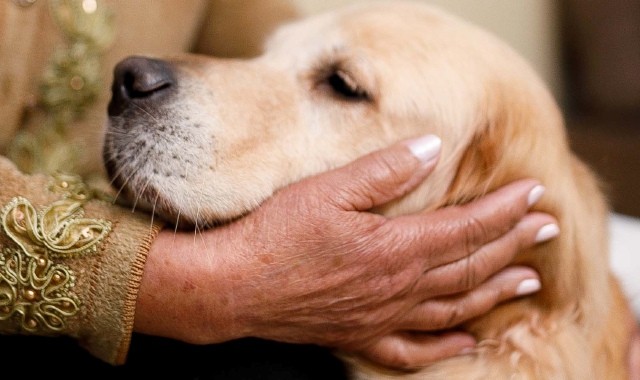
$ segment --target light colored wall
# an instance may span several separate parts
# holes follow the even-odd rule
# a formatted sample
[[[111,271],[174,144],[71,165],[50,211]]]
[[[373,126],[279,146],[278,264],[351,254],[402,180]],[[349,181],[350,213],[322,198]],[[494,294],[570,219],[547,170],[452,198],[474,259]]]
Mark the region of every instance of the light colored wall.
[[[558,2],[554,0],[414,0],[436,5],[448,10],[494,33],[507,42],[528,59],[550,87],[558,99],[562,98],[562,79],[560,58],[558,10],[557,6]],[[343,5],[356,2],[367,2],[360,0],[293,0],[297,7],[305,14],[311,14],[330,9]]]

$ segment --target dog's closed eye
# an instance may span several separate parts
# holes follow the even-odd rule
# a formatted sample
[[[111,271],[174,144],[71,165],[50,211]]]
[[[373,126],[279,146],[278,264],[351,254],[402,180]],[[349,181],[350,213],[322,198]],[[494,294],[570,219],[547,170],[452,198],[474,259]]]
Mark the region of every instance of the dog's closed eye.
[[[371,102],[375,99],[373,88],[375,88],[370,69],[366,63],[356,59],[345,57],[342,52],[337,53],[333,49],[331,53],[321,58],[311,71],[310,78],[316,91],[325,96],[338,100],[357,103],[364,102]]]
[[[334,94],[350,100],[370,100],[369,96],[365,89],[346,71],[339,69],[335,69],[325,80]]]

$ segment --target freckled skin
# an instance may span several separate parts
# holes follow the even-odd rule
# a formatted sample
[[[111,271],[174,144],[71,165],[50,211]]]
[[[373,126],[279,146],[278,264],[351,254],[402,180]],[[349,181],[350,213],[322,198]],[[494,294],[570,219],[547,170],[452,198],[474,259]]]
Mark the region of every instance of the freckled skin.
[[[186,292],[192,291],[196,289],[196,285],[191,282],[187,281],[185,281],[183,287],[183,291]]]

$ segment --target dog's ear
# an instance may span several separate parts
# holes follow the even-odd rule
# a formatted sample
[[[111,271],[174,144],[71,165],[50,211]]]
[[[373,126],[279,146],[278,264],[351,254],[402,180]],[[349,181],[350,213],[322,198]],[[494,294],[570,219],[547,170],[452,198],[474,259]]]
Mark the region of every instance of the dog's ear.
[[[493,169],[496,165],[498,154],[498,145],[490,138],[486,137],[486,132],[482,131],[474,135],[469,145],[466,149],[461,159],[454,179],[441,203],[441,206],[467,203],[485,194],[493,189],[496,185],[492,185]]]
[[[512,162],[509,143],[510,137],[513,133],[513,120],[516,116],[513,110],[496,106],[488,107],[478,118],[477,124],[474,128],[474,133],[459,162],[455,176],[445,196],[441,201],[441,206],[456,204],[464,204],[482,196],[504,184],[511,178],[515,179],[519,176],[512,174],[516,171],[507,168]]]
[[[562,173],[574,165],[572,161],[562,115],[550,93],[533,78],[488,86],[485,102],[476,118],[477,122],[471,139],[462,156],[454,178],[442,203],[447,204],[464,204],[511,182],[525,178],[536,178],[546,186],[553,189],[565,182],[567,173]],[[545,202],[548,212],[556,210],[550,205],[556,202]]]
[[[540,273],[544,287],[536,299],[546,304],[563,304],[568,307],[578,307],[575,300],[584,300],[584,304],[595,305],[609,302],[600,298],[609,280],[602,268],[608,268],[607,225],[607,207],[596,176],[571,152],[562,114],[554,99],[539,81],[519,80],[503,86],[503,91],[491,93],[484,114],[477,118],[480,122],[473,138],[462,157],[455,176],[443,200],[442,205],[466,203],[513,181],[526,178],[538,179],[548,189],[543,197],[531,210],[549,213],[556,217],[560,227],[560,236],[552,241],[520,253],[514,263],[531,266]],[[583,297],[595,297],[589,301]]]

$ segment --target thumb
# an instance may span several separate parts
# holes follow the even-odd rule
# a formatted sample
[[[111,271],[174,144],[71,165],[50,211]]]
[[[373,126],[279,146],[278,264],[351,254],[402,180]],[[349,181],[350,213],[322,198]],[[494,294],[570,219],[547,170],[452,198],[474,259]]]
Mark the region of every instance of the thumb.
[[[369,154],[343,167],[322,175],[322,180],[330,185],[331,191],[323,192],[329,200],[336,202],[343,209],[349,211],[363,211],[387,203],[408,193],[424,180],[433,170],[439,158],[441,141],[436,135],[428,135],[423,137],[404,141],[387,148]]]

